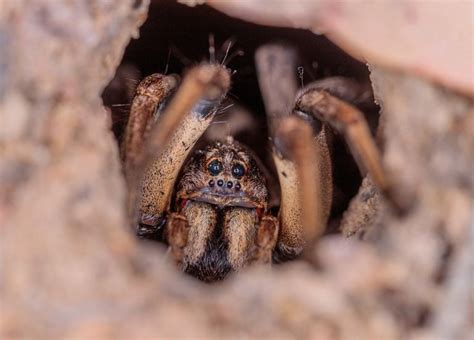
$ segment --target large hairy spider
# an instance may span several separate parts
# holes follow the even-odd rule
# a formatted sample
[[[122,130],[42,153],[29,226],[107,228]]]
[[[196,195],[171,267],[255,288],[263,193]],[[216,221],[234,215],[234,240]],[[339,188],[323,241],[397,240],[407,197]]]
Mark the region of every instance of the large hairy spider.
[[[156,74],[146,77],[138,86],[133,100],[122,146],[122,154],[129,191],[129,210],[140,235],[160,235],[168,245],[170,253],[183,270],[205,281],[215,281],[252,263],[270,263],[273,258],[293,258],[325,230],[333,197],[331,151],[331,142],[335,131],[344,136],[360,166],[368,171],[374,183],[385,193],[390,193],[389,184],[382,168],[380,158],[363,115],[355,106],[372,98],[350,79],[330,78],[312,83],[298,91],[294,77],[293,50],[279,45],[270,45],[259,48],[256,55],[260,86],[266,108],[275,168],[278,174],[280,196],[278,214],[272,215],[269,208],[269,191],[267,173],[250,148],[229,138],[215,142],[197,150],[193,147],[210,125],[231,85],[231,72],[222,64],[214,62],[201,63],[188,71],[181,83],[177,76]]]

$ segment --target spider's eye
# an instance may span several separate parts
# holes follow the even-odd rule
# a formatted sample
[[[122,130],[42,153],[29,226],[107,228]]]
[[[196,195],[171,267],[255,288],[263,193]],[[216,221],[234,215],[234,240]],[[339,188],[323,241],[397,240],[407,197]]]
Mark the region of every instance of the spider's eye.
[[[221,162],[217,160],[213,160],[208,166],[208,170],[211,175],[214,176],[218,175],[222,170],[222,164]]]
[[[239,164],[235,164],[232,169],[232,174],[234,177],[239,179],[244,176],[245,172],[245,169],[243,165]]]

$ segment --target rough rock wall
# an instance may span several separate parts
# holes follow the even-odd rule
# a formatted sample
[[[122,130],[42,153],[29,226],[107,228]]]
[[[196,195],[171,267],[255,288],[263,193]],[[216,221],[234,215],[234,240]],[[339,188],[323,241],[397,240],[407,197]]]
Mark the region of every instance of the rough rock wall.
[[[47,319],[55,320],[55,311],[63,309],[62,318],[68,319],[74,310],[71,306],[84,300],[88,293],[92,291],[91,280],[100,280],[98,291],[107,292],[122,281],[120,271],[107,272],[111,268],[123,266],[123,255],[132,249],[133,241],[124,228],[126,224],[123,207],[125,194],[116,145],[109,130],[109,117],[101,102],[100,93],[113,75],[128,41],[138,34],[138,28],[146,18],[147,2],[121,2],[103,0],[93,1],[6,1],[0,5],[1,66],[0,73],[0,149],[1,153],[0,176],[0,205],[2,281],[2,316],[8,330],[8,319],[20,323],[12,328],[30,335],[40,328],[49,329],[47,321],[32,322],[31,317],[38,314]]]
[[[472,216],[473,104],[471,100],[409,75],[374,69],[373,78],[376,95],[383,109],[386,137],[385,161],[398,183],[402,193],[414,198],[412,209],[401,219],[382,206],[374,226],[367,233],[367,243],[335,236],[323,239],[315,251],[318,267],[297,262],[269,270],[255,268],[214,286],[206,286],[182,276],[166,263],[163,250],[154,245],[137,244],[127,230],[124,211],[125,198],[118,153],[109,128],[109,120],[98,96],[118,65],[124,47],[146,17],[147,1],[12,1],[0,4],[0,39],[2,46],[0,65],[0,217],[1,231],[0,334],[5,338],[140,338],[161,336],[260,337],[352,339],[424,337],[428,339],[467,336],[473,299],[470,248],[472,244]]]
[[[474,265],[468,254],[473,252],[474,222],[473,202],[474,194],[474,103],[472,98],[467,98],[413,76],[375,68],[371,75],[376,99],[382,108],[385,144],[384,162],[398,185],[397,191],[411,202],[407,216],[398,217],[382,212],[382,219],[369,234],[369,238],[374,238],[376,247],[387,256],[397,258],[411,274],[404,286],[404,301],[426,307],[425,326],[431,328],[438,338],[460,338],[472,323],[474,291],[472,276]]]

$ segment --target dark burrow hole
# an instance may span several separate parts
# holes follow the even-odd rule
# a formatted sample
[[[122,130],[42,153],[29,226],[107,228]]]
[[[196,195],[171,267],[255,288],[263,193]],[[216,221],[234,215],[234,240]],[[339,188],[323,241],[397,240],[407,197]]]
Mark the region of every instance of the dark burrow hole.
[[[228,38],[233,38],[236,42],[231,51],[241,50],[246,54],[235,58],[227,65],[230,69],[238,71],[232,78],[232,85],[229,96],[247,109],[255,117],[257,126],[252,133],[242,132],[233,137],[247,145],[259,146],[254,150],[262,160],[269,162],[270,158],[264,106],[258,85],[254,61],[255,50],[263,44],[273,42],[286,42],[296,47],[300,58],[298,66],[304,70],[303,81],[305,85],[315,80],[333,76],[343,76],[365,83],[369,83],[369,73],[366,65],[352,58],[323,36],[304,30],[262,26],[229,17],[205,5],[193,8],[167,0],[165,1],[152,1],[147,20],[140,30],[140,38],[130,42],[115,76],[103,93],[104,104],[111,109],[113,121],[113,131],[119,144],[121,139],[128,116],[129,106],[136,86],[140,79],[153,73],[182,74],[183,70],[204,60],[209,60],[209,34],[214,34],[217,51]],[[338,232],[339,222],[351,199],[357,192],[361,182],[361,176],[345,142],[341,138],[337,138],[334,147],[334,169],[335,199],[326,233]],[[372,109],[364,112],[373,132],[376,127],[378,119],[378,111],[375,105]],[[295,77],[298,77],[298,69],[295,69]]]

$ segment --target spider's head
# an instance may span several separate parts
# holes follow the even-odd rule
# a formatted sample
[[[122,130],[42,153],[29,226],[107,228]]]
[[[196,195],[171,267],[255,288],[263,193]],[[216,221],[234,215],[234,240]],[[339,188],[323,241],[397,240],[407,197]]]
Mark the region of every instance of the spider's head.
[[[235,206],[265,210],[267,206],[268,192],[264,177],[251,153],[237,142],[232,141],[225,143],[218,142],[210,145],[204,150],[197,151],[184,170],[182,177],[178,185],[177,200],[191,200],[209,203],[222,208]]]
[[[264,176],[259,168],[255,159],[249,151],[236,142],[229,141],[225,143],[214,143],[195,153],[185,168],[178,184],[176,197],[179,211],[186,217],[189,229],[186,233],[182,264],[185,271],[206,282],[210,282],[223,279],[228,273],[246,266],[254,254],[258,222],[268,203],[268,192]],[[170,227],[168,239],[174,237],[175,233],[180,233],[180,228]]]

